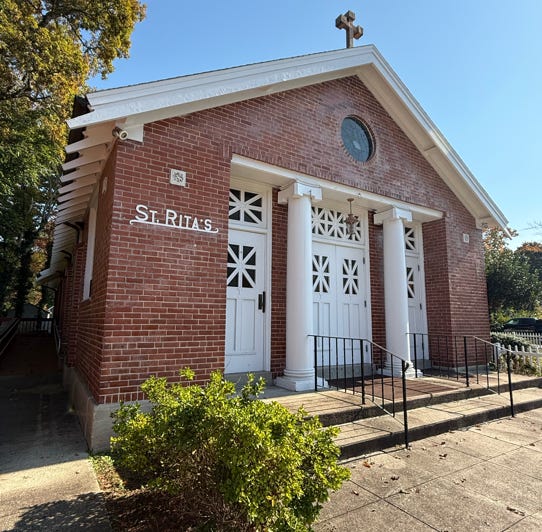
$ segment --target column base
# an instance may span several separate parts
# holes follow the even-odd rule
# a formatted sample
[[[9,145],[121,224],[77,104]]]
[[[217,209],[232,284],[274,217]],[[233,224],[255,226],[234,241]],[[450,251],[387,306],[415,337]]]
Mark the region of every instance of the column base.
[[[390,367],[390,365],[386,365],[382,370],[382,374],[388,376],[401,377],[402,371],[399,366]],[[405,373],[405,378],[419,378],[424,376],[421,370],[416,370],[411,362]]]
[[[286,375],[275,378],[275,386],[283,388],[292,391],[314,391],[315,385],[314,372],[313,375],[298,376],[292,375]]]

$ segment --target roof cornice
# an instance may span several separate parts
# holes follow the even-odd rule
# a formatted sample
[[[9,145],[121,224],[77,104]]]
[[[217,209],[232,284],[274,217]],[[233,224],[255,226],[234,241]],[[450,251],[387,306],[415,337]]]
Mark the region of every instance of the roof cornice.
[[[143,141],[143,125],[148,123],[315,84],[356,75],[366,86],[476,220],[479,227],[496,226],[506,230],[508,222],[502,213],[374,45],[356,47],[237,67],[96,92],[88,94],[89,112],[68,120],[69,128],[83,131],[66,149],[67,153],[79,155],[62,165],[66,173],[60,178],[64,186],[61,190],[55,241],[62,231],[61,222],[79,222],[83,220],[92,192],[117,139],[114,130],[118,125],[124,130],[123,134],[132,140]],[[59,245],[63,249],[70,246],[61,239],[53,245],[53,262],[59,262]],[[67,237],[74,245],[74,234]]]
[[[254,98],[356,74],[359,68],[372,62],[377,49],[372,45],[360,47],[333,51],[287,59],[278,60],[192,75],[91,93],[87,95],[89,101],[91,112],[74,118],[67,122],[71,129],[129,118],[131,123],[142,123],[186,114],[205,109]]]

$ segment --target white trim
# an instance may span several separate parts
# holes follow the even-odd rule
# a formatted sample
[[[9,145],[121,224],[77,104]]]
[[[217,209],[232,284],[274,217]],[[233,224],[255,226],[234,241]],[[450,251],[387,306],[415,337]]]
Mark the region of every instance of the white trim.
[[[94,174],[99,176],[114,144],[112,133],[114,126],[126,130],[129,139],[143,143],[144,124],[264,96],[355,75],[361,80],[472,215],[478,227],[497,226],[507,231],[507,220],[381,54],[372,44],[348,49],[344,49],[244,66],[101,91],[88,94],[89,112],[69,120],[68,124],[71,129],[86,128],[83,132],[85,138],[66,147],[67,153],[78,153],[79,157],[63,164],[63,171],[76,170],[61,177],[63,183]],[[327,199],[340,198],[345,194],[357,197],[366,209],[381,210],[390,205],[411,210],[416,220],[425,221],[441,218],[443,213],[425,207],[415,206],[341,185],[328,183],[311,177],[307,184],[320,183]],[[284,186],[295,180],[307,177],[294,172],[274,176],[270,184]],[[232,165],[246,166],[246,159],[233,156]],[[263,172],[262,176],[252,178],[266,182],[266,170],[259,165]]]
[[[506,228],[507,220],[394,71],[373,44],[357,47],[243,66],[87,94],[91,111],[68,121],[70,128],[79,128],[114,121],[125,121],[125,127],[137,126],[154,121],[187,114],[236,102],[354,75],[360,78],[454,192],[477,219],[489,216],[496,225]]]
[[[332,182],[305,174],[234,154],[232,158],[232,171],[243,177],[250,175],[254,180],[284,189],[288,188],[293,180],[301,182],[309,188],[319,187],[322,192],[322,201],[331,201],[342,202],[351,197],[355,198],[355,204],[369,210],[377,210],[388,209],[392,206],[401,209],[411,211],[415,219],[423,222],[441,219],[443,215],[442,211],[404,202],[399,200],[338,183]]]
[[[180,116],[206,109],[305,86],[311,83],[319,83],[348,75],[354,75],[359,67],[372,63],[374,46],[368,45],[347,50],[339,50],[288,59],[284,59],[175,78],[93,93],[87,95],[92,112],[69,120],[68,124],[71,129],[129,117],[137,121],[145,123],[175,116]]]
[[[101,162],[97,162],[87,165],[83,166],[79,169],[73,172],[68,173],[61,176],[61,182],[65,183],[74,180],[91,175],[99,175],[102,169],[102,165]]]
[[[88,300],[91,296],[91,284],[93,276],[93,269],[95,248],[97,213],[98,201],[97,189],[91,201],[91,205],[89,210],[88,223],[87,242],[83,289],[83,300]]]
[[[62,187],[58,190],[59,195],[65,194],[69,192],[74,191],[83,187],[95,184],[98,178],[97,174],[91,174],[69,184]]]

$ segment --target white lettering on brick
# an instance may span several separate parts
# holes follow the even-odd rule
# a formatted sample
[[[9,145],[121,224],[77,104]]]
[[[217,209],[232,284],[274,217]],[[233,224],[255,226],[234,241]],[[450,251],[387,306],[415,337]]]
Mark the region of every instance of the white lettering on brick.
[[[169,208],[164,208],[163,213],[158,209],[152,209],[143,204],[137,204],[135,208],[136,213],[133,219],[130,220],[130,225],[135,224],[140,224],[160,226],[170,228],[176,228],[184,230],[207,233],[218,233],[218,228],[214,228],[212,219],[208,218],[197,219],[197,217],[189,215],[184,215],[179,212]],[[161,219],[166,221],[161,223]]]

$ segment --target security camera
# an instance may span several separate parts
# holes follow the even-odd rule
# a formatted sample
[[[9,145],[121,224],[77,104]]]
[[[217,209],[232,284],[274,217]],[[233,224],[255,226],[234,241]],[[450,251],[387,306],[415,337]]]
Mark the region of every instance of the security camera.
[[[121,127],[116,127],[112,130],[112,134],[115,138],[116,137],[121,140],[124,140],[128,138],[128,133],[126,130],[119,128]]]

